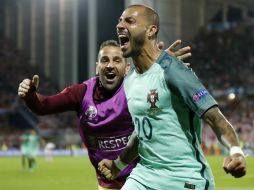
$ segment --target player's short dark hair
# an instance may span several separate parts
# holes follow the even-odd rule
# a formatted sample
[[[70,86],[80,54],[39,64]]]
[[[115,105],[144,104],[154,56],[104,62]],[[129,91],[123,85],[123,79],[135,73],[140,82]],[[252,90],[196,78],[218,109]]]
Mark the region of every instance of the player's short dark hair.
[[[148,22],[150,22],[149,24],[155,25],[157,28],[157,30],[155,34],[156,37],[159,31],[159,16],[157,12],[152,8],[141,4],[134,4],[129,6],[126,8],[139,7],[140,7],[144,9],[145,11],[146,17]]]
[[[100,53],[100,49],[101,50],[105,47],[109,46],[116,47],[120,48],[120,46],[118,42],[114,40],[107,40],[103,42],[102,42],[100,46],[99,51]],[[125,58],[124,58],[126,63],[127,63],[127,59]],[[99,57],[99,52],[98,55]]]
[[[120,47],[120,46],[117,41],[113,40],[107,40],[103,42],[102,42],[99,49],[101,50],[102,49],[107,46]]]

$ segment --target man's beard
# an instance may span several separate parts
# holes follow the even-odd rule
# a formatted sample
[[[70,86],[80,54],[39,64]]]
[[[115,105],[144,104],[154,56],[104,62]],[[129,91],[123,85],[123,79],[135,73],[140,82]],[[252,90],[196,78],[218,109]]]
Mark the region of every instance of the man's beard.
[[[131,58],[139,56],[141,52],[141,50],[143,47],[145,40],[145,33],[144,33],[142,34],[141,34],[133,39],[130,40],[130,45],[132,48],[133,49],[129,52],[123,52],[123,57],[127,58],[129,57],[133,57]]]

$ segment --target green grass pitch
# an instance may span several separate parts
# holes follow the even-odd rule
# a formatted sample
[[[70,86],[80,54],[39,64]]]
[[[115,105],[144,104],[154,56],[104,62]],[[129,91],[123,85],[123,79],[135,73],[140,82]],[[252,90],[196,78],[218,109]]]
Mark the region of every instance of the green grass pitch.
[[[95,173],[87,157],[55,157],[54,161],[50,163],[45,162],[44,158],[40,157],[37,160],[38,166],[36,170],[32,172],[21,170],[21,162],[20,158],[16,157],[12,158],[0,157],[0,190],[69,190],[73,189],[78,190],[97,190],[97,183],[95,177]],[[216,190],[254,190],[254,157],[247,157],[247,165],[248,169],[247,174],[244,178],[236,179],[229,175],[225,174],[221,166],[222,166],[223,157],[207,157],[208,160],[212,168],[215,178],[216,186]]]

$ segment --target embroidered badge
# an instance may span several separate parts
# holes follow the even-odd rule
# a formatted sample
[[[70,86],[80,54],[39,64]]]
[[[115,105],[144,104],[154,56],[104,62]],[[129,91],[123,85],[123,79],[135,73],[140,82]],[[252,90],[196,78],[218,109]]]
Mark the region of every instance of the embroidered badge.
[[[89,106],[87,110],[85,111],[85,115],[86,115],[88,120],[92,120],[97,114],[97,110],[95,106]]]
[[[197,91],[192,97],[193,101],[195,102],[199,101],[202,97],[208,95],[208,91],[204,89]]]
[[[148,109],[148,113],[150,116],[154,116],[161,112],[161,109],[160,108],[156,106],[156,102],[159,101],[159,96],[157,91],[156,93],[157,89],[153,89],[149,91],[151,92],[149,94],[148,92],[147,98],[147,102],[151,103],[150,104],[150,108]]]

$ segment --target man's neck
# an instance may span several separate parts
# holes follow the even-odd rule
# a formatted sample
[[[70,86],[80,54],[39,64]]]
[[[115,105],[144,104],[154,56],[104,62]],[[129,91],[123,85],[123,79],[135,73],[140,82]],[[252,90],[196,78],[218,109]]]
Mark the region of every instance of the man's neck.
[[[150,44],[145,45],[142,49],[140,54],[134,57],[132,57],[133,62],[135,66],[136,71],[141,74],[145,72],[150,68],[152,64],[154,64],[156,60],[159,56],[160,55],[160,51],[157,47],[157,46],[150,43]]]
[[[122,83],[123,79],[122,80],[118,87],[117,87],[113,90],[108,90],[103,87],[98,78],[96,88],[93,90],[95,90],[94,93],[94,98],[95,100],[100,102],[108,99],[112,97],[113,97],[116,92],[120,87]]]

